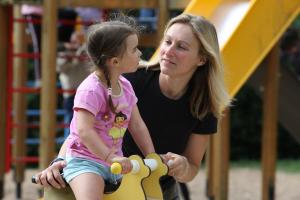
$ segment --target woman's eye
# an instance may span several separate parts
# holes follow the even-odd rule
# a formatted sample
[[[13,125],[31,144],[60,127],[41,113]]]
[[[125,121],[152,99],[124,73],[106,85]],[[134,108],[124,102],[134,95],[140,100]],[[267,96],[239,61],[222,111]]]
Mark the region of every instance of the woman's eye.
[[[185,50],[188,49],[184,46],[179,45],[178,48],[181,49]]]
[[[165,40],[166,45],[167,44],[171,44],[171,41],[169,40]]]

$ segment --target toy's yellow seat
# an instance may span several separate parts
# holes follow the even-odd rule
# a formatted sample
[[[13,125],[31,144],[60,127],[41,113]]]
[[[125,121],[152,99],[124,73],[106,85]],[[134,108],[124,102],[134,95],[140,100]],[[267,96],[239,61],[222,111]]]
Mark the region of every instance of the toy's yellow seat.
[[[138,156],[134,155],[129,157],[131,161],[137,164],[139,170],[136,170],[123,176],[121,183],[117,190],[111,193],[104,194],[104,200],[129,200],[127,199],[140,200],[152,199],[163,200],[162,192],[160,187],[159,180],[161,176],[167,174],[168,169],[166,165],[162,161],[160,157],[156,154],[151,154],[147,156],[147,160],[145,158],[146,166],[143,159]],[[44,189],[44,200],[75,200],[75,197],[70,187],[69,186],[63,189],[47,188]],[[150,174],[150,167],[152,172]],[[150,161],[152,163],[146,163]]]
[[[70,187],[68,185],[66,188],[58,189],[50,187],[44,189],[44,200],[76,200],[74,195]]]
[[[168,167],[162,161],[161,157],[158,155],[154,153],[147,155],[146,160],[155,160],[156,162],[156,167],[152,169],[150,165],[151,171],[150,176],[144,179],[142,182],[143,187],[146,194],[147,199],[156,199],[163,200],[163,194],[160,185],[159,181],[162,176],[167,174],[168,172]]]
[[[144,190],[142,186],[142,182],[144,178],[148,177],[150,174],[150,169],[139,156],[134,155],[129,157],[131,159],[129,160],[134,160],[138,162],[139,168],[138,172],[132,172],[125,175],[124,175],[120,186],[116,191],[110,194],[105,194],[104,196],[104,200],[124,200],[126,199],[145,200],[146,198]]]

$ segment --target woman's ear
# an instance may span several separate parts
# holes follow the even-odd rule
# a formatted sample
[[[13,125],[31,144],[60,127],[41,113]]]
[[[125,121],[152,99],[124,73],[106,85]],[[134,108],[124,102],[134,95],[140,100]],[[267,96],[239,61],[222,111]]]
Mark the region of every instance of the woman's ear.
[[[199,64],[198,62],[198,66],[203,66],[205,63],[206,65],[207,59],[205,56],[201,56],[200,59]]]

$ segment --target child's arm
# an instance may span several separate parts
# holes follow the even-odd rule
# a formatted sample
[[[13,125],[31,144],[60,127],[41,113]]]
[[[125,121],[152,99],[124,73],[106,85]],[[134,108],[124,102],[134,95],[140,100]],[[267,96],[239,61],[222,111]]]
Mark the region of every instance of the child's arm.
[[[112,149],[108,148],[96,132],[94,126],[95,120],[95,116],[91,113],[88,111],[83,109],[79,109],[78,111],[77,118],[77,129],[80,137],[84,145],[94,154],[106,162],[111,163],[115,162],[119,162],[122,166],[122,174],[125,174],[130,172],[132,167],[129,159],[127,158],[116,155],[116,149]]]
[[[77,130],[80,138],[85,146],[94,154],[100,158],[107,162],[111,162],[111,160],[115,155],[115,153],[113,149],[109,149],[102,140],[96,132],[94,127],[95,121],[95,117],[93,114],[86,110],[82,109],[78,109],[77,112]]]
[[[144,156],[148,155],[150,153],[156,152],[155,151],[148,129],[145,124],[143,120],[140,115],[137,105],[135,105],[133,109],[131,117],[128,128],[130,133],[131,133],[132,137],[139,148],[142,152]]]

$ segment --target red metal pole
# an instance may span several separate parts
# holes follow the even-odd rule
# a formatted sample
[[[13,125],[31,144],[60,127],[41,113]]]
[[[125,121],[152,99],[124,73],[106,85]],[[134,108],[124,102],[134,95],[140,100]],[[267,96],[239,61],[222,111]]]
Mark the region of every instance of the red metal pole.
[[[6,158],[7,158],[5,167],[8,172],[12,164],[11,163],[12,156],[11,151],[11,138],[12,132],[11,134],[12,128],[12,83],[13,57],[12,59],[13,51],[13,13],[12,6],[8,6],[9,21],[8,23],[9,33],[8,37],[9,43],[8,48],[8,52],[7,57],[8,55],[7,64],[7,90],[7,109],[6,116],[7,120],[6,133]]]

